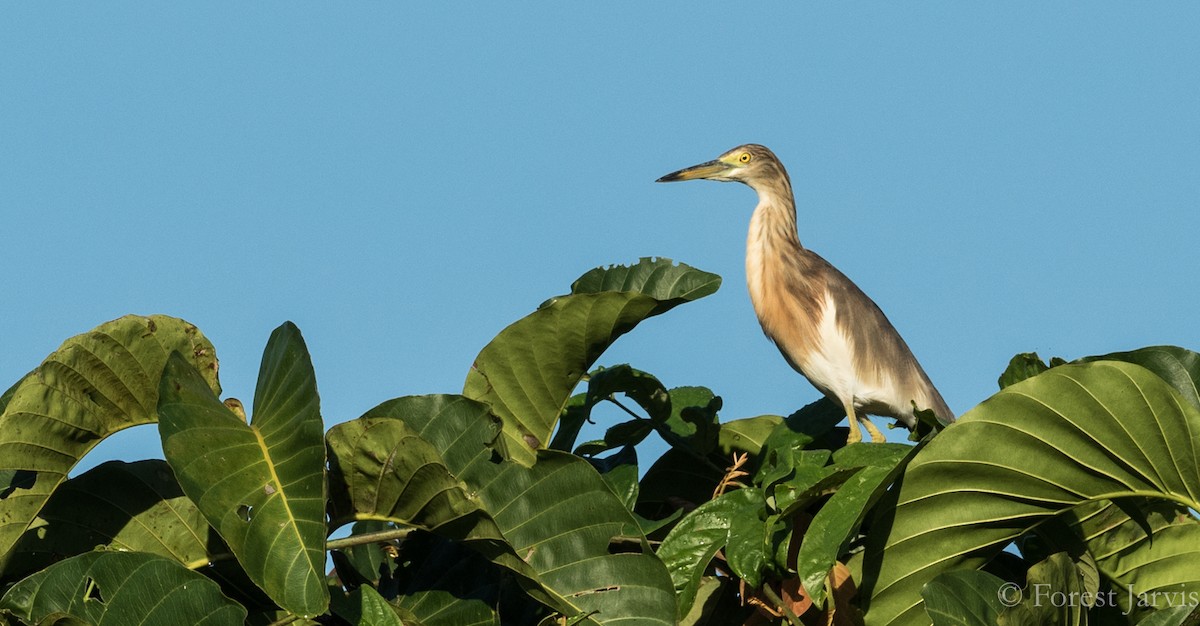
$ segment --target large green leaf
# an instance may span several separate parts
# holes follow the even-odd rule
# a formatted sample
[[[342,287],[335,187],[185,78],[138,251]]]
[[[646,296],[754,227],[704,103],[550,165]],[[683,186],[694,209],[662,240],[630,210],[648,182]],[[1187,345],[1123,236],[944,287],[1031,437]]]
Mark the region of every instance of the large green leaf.
[[[246,617],[245,609],[222,595],[217,584],[168,558],[137,552],[91,552],[62,561],[21,581],[0,598],[0,609],[10,611],[25,622],[36,623],[55,614],[66,614],[95,625],[132,626],[146,624],[241,625]]]
[[[910,463],[889,500],[882,504],[866,550],[862,590],[869,595],[868,624],[919,624],[926,620],[918,595],[922,586],[942,571],[979,567],[1016,537],[1052,517],[1081,505],[1113,499],[1145,500],[1167,499],[1193,509],[1200,508],[1200,468],[1196,447],[1200,433],[1200,413],[1161,378],[1138,365],[1109,361],[1085,364],[1060,366],[1000,391],[940,434]]]
[[[645,541],[634,518],[587,461],[569,454],[545,450],[531,469],[498,457],[488,443],[495,436],[494,421],[486,405],[458,396],[420,396],[395,399],[367,412],[359,426],[349,422],[331,429],[330,440],[354,443],[333,445],[342,476],[361,472],[361,480],[347,489],[356,516],[426,526],[451,539],[459,540],[519,575],[523,586],[535,597],[568,617],[584,616],[580,624],[662,624],[675,622],[674,597],[666,570],[655,556],[636,551],[611,553],[612,545],[644,547]],[[456,493],[436,501],[426,497],[421,480],[430,480]],[[373,472],[378,493],[395,494],[377,498],[370,495],[367,476]],[[392,461],[381,464],[363,458],[380,455]],[[373,433],[370,437],[353,436],[360,428]],[[412,505],[405,504],[407,492],[413,491]],[[428,456],[432,450],[441,456],[441,462]],[[396,442],[379,447],[376,442]]]
[[[43,508],[36,523],[18,541],[4,570],[4,578],[20,577],[68,557],[88,552],[101,545],[114,550],[146,552],[171,558],[193,569],[209,563],[211,549],[221,549],[221,543],[199,510],[182,492],[169,466],[162,460],[146,460],[133,463],[107,462],[61,484]]]
[[[1128,506],[1123,507],[1111,502],[1100,502],[1076,508],[1066,513],[1064,519],[1085,543],[1101,574],[1111,582],[1111,587],[1119,591],[1116,596],[1124,612],[1131,613],[1144,609],[1134,597],[1132,606],[1127,590],[1133,587],[1149,601],[1140,604],[1165,604],[1170,594],[1200,591],[1200,569],[1194,565],[1200,561],[1200,522],[1185,508],[1174,502],[1150,501],[1136,507]]]
[[[1153,346],[1136,350],[1089,357],[1079,360],[1084,362],[1107,360],[1130,362],[1145,367],[1162,378],[1180,393],[1182,397],[1194,406],[1200,409],[1200,354],[1176,346]]]
[[[477,355],[464,385],[463,395],[487,403],[504,422],[503,447],[508,457],[526,466],[536,460],[536,451],[546,446],[571,393],[599,355],[614,341],[646,318],[716,291],[721,279],[717,276],[665,259],[644,259],[631,268],[622,266],[593,270],[574,283],[572,294],[548,300],[541,308],[504,329]]]
[[[107,436],[122,429],[155,421],[159,379],[169,355],[175,351],[199,371],[204,386],[218,392],[216,357],[211,343],[193,325],[178,319],[156,315],[151,317],[127,316],[101,325],[93,330],[69,339],[11,391],[0,419],[0,555],[7,553],[33,520],[50,495],[82,457]]]
[[[205,384],[199,373],[181,357],[173,354],[163,374],[159,403],[160,427],[164,452],[182,488],[228,544],[252,580],[284,609],[307,617],[322,614],[330,600],[324,577],[325,505],[325,448],[315,378],[308,353],[297,327],[287,322],[273,333],[264,353],[255,395],[253,419],[250,424],[220,401]]]

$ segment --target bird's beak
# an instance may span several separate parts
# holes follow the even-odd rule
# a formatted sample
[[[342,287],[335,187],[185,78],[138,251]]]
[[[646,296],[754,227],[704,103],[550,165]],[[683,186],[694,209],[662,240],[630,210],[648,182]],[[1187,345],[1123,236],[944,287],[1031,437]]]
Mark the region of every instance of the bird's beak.
[[[663,176],[655,182],[666,182],[683,181],[697,179],[706,179],[723,174],[729,170],[731,166],[719,160],[715,160],[689,167]]]

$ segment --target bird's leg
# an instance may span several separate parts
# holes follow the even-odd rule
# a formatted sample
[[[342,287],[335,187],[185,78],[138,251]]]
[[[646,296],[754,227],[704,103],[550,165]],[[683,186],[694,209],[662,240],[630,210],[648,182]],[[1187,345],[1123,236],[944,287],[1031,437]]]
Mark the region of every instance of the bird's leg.
[[[847,440],[847,444],[858,443],[862,441],[862,436],[857,413],[851,400],[843,403],[847,415],[850,432]]]
[[[886,442],[886,436],[872,423],[867,415],[863,414],[857,417],[867,431],[873,443],[881,443]]]

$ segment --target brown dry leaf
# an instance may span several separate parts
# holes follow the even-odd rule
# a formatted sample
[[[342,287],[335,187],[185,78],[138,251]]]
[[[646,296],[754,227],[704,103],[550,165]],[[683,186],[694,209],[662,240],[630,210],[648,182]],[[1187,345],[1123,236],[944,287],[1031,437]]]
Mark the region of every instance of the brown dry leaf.
[[[857,588],[852,578],[850,570],[840,562],[835,562],[827,582],[829,595],[832,602],[826,617],[826,624],[834,626],[863,626],[863,617],[861,611],[850,602],[857,593]]]

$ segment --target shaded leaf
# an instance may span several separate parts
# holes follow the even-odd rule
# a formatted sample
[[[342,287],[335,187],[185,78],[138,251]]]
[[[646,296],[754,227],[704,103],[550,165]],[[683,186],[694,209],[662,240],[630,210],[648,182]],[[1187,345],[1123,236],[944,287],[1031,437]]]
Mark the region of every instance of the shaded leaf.
[[[635,545],[645,545],[636,521],[592,467],[584,459],[553,451],[543,451],[532,469],[496,457],[487,443],[489,434],[494,437],[494,423],[487,406],[458,396],[426,396],[394,399],[370,411],[362,418],[372,428],[382,428],[387,421],[431,444],[441,455],[443,469],[458,482],[463,501],[477,506],[476,511],[463,511],[464,525],[443,523],[434,530],[469,546],[521,576],[521,583],[533,596],[566,616],[589,615],[581,624],[627,623],[636,624],[675,623],[675,608],[668,575],[655,556],[638,552],[609,553],[613,540],[632,539]],[[414,465],[397,461],[378,473],[379,490],[394,493],[400,485],[417,482],[403,473]],[[456,511],[438,512],[432,504],[419,519],[455,519]],[[340,460],[358,458],[356,449]],[[367,515],[366,509],[355,503],[355,509]],[[387,511],[374,512],[387,518]]]
[[[394,554],[398,548],[399,540],[392,540],[353,545],[343,549],[331,550],[330,553],[339,581],[350,590],[362,585],[369,585],[380,590],[389,583],[395,569]],[[374,520],[368,520],[354,523],[349,537],[359,537],[374,533],[398,530],[394,523]]]
[[[648,317],[665,312],[677,305],[713,293],[720,277],[663,259],[655,261],[644,259],[633,267],[618,266],[591,271],[575,283],[572,294],[550,300],[536,311],[504,329],[477,356],[464,386],[463,395],[487,403],[504,422],[503,447],[507,456],[526,466],[533,464],[538,449],[545,447],[573,390],[594,361],[612,342]]]
[[[1138,622],[1138,626],[1183,626],[1187,624],[1195,625],[1200,619],[1200,607],[1185,604],[1155,611]]]
[[[599,473],[609,487],[627,508],[632,511],[638,499],[639,490],[637,456],[636,449],[632,446],[625,446],[621,450],[602,459],[587,459]]]
[[[404,571],[405,584],[395,604],[426,626],[498,626],[499,618],[495,609],[500,603],[499,595],[500,569],[480,555],[453,542],[424,533],[424,545],[413,546],[421,542],[409,540],[405,542],[402,558],[413,565]],[[515,607],[505,602],[506,614],[512,614]]]
[[[55,488],[82,457],[107,436],[126,428],[155,421],[159,379],[169,355],[175,350],[201,372],[200,379],[211,391],[219,391],[216,357],[211,343],[192,325],[179,319],[156,315],[147,317],[127,316],[101,325],[93,330],[69,339],[12,390],[0,419],[0,556],[7,552],[28,527]]]
[[[134,552],[91,552],[62,561],[19,582],[0,598],[0,609],[8,610],[27,622],[38,622],[54,614],[66,614],[93,624],[103,623],[129,625],[152,624],[241,625],[246,617],[245,609],[222,595],[217,585],[203,576],[187,569],[175,561],[159,556]]]
[[[1008,542],[1044,521],[1076,506],[1115,498],[1168,499],[1192,508],[1200,508],[1200,469],[1195,448],[1200,432],[1200,412],[1156,375],[1139,366],[1110,360],[1086,364],[1060,366],[1000,391],[932,440],[911,462],[888,499],[881,506],[865,551],[863,585],[870,593],[868,621],[873,624],[915,624],[924,620],[922,606],[914,599],[922,586],[942,571],[976,568],[1000,551]]]
[[[309,618],[324,612],[329,600],[325,579],[325,448],[315,379],[308,353],[297,327],[288,322],[274,331],[264,352],[255,396],[253,420],[248,424],[210,391],[193,366],[174,354],[163,373],[159,406],[163,450],[182,488],[229,545],[250,578],[282,608]]]
[[[226,550],[196,506],[184,495],[166,461],[146,460],[133,463],[114,461],[107,462],[61,484],[42,509],[39,523],[25,533],[17,543],[5,567],[5,578],[19,578],[68,557],[88,552],[100,545],[115,550],[152,553],[171,558],[190,568],[200,567],[210,561],[210,550]]]
[[[414,619],[402,619],[401,615],[406,613],[390,604],[373,587],[364,585],[340,598],[335,592],[331,599],[331,605],[335,614],[353,624],[360,626],[428,626]]]
[[[1058,624],[1064,626],[1078,626],[1087,624],[1087,605],[1083,602],[1084,594],[1083,578],[1072,559],[1065,553],[1058,553],[1030,568],[1021,603],[1004,608],[1000,613],[997,620],[998,626],[1039,626],[1045,624]],[[1056,600],[1056,594],[1062,594],[1062,600]]]

